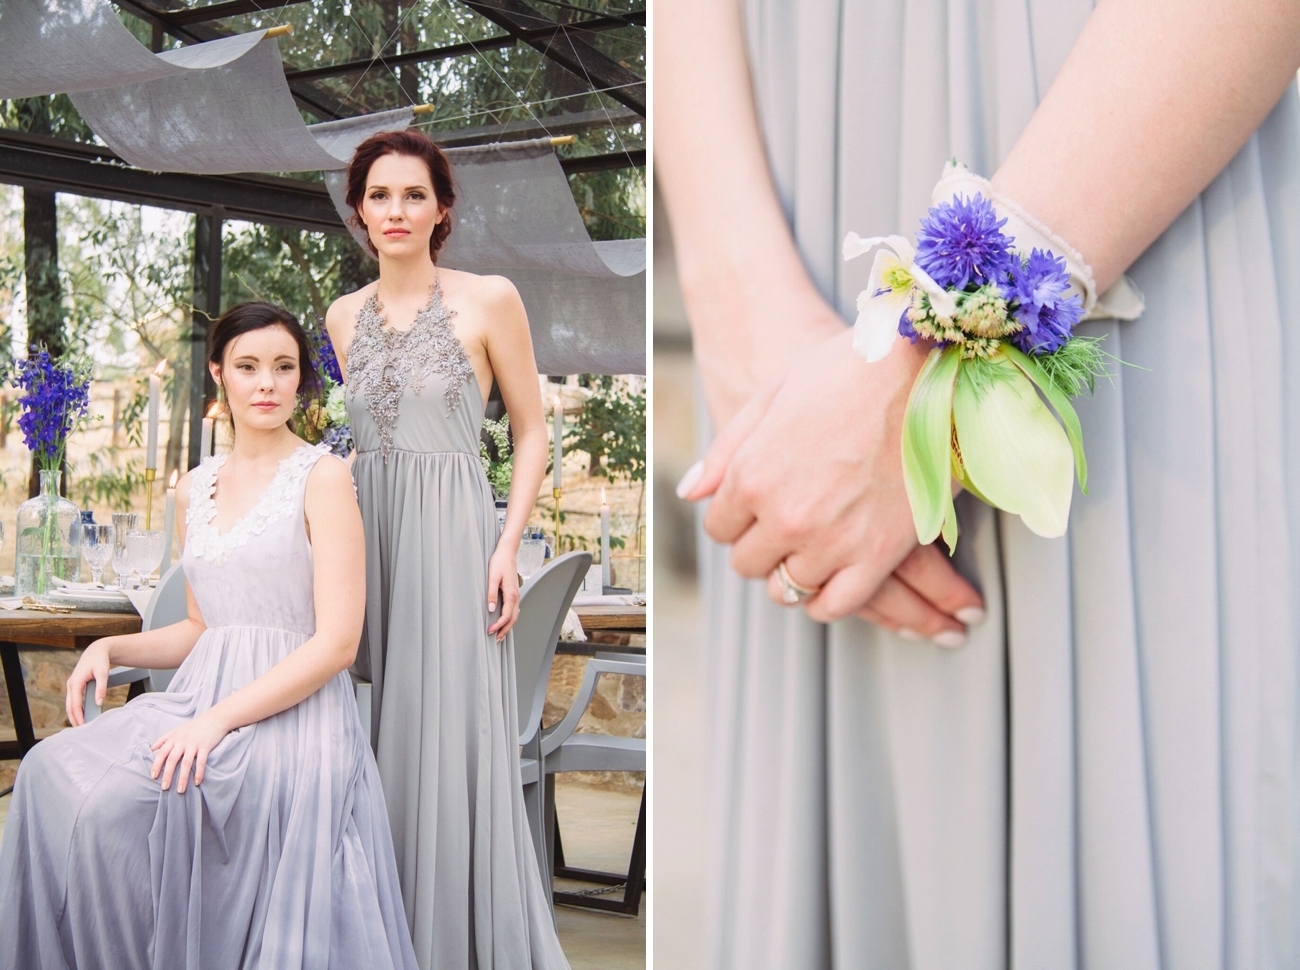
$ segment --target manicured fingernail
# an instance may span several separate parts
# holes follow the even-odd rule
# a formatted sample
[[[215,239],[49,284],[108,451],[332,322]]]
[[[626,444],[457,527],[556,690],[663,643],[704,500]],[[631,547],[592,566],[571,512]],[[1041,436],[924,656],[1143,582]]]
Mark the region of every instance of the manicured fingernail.
[[[490,613],[494,613],[496,610],[496,603],[489,603],[488,608]]]
[[[897,632],[897,636],[906,640],[913,641],[921,639],[920,634],[915,631],[908,628],[900,628]]]
[[[955,614],[956,619],[967,626],[972,626],[980,624],[984,621],[986,614],[984,608],[977,606],[970,606],[959,609]]]
[[[679,498],[685,499],[692,491],[704,473],[704,461],[701,459],[692,465],[683,476],[676,487],[676,493]]]
[[[966,641],[966,634],[961,632],[952,630],[947,630],[939,633],[932,637],[933,642],[941,646],[949,648],[954,648],[962,646]]]

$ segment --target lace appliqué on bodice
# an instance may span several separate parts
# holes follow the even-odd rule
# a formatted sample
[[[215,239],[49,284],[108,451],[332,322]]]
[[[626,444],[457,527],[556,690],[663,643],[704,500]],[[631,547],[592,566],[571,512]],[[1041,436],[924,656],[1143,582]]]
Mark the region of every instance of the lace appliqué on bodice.
[[[321,455],[330,453],[327,445],[320,444],[299,448],[281,461],[275,476],[252,509],[239,519],[227,533],[219,534],[213,524],[217,511],[214,495],[219,469],[228,457],[224,454],[205,459],[193,473],[189,507],[186,513],[186,550],[215,565],[223,565],[233,551],[264,531],[270,524],[294,513],[298,506],[304,478]]]
[[[364,391],[368,410],[377,427],[381,442],[381,452],[386,460],[393,447],[393,429],[397,423],[400,398],[407,385],[418,395],[429,375],[437,372],[446,378],[445,398],[449,413],[460,405],[462,386],[475,378],[474,369],[451,324],[452,313],[443,305],[441,285],[436,280],[431,288],[429,300],[409,330],[399,331],[384,326],[383,307],[373,293],[360,310],[355,333],[347,352],[348,395],[353,398],[358,391]]]

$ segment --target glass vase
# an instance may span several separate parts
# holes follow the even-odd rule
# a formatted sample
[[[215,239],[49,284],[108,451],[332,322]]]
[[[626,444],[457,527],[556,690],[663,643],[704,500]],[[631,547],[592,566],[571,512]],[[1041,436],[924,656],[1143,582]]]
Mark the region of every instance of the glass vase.
[[[15,596],[41,595],[52,590],[54,576],[71,581],[77,579],[80,569],[81,513],[74,503],[59,494],[61,470],[39,470],[40,493],[23,503],[18,509],[15,578]]]

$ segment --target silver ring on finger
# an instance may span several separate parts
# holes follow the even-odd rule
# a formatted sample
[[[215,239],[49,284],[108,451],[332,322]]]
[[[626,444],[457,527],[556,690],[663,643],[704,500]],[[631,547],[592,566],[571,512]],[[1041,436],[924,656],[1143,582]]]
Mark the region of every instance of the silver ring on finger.
[[[787,605],[796,605],[814,596],[820,591],[820,587],[809,588],[801,585],[792,578],[783,559],[776,567],[775,573],[782,588],[782,600]]]

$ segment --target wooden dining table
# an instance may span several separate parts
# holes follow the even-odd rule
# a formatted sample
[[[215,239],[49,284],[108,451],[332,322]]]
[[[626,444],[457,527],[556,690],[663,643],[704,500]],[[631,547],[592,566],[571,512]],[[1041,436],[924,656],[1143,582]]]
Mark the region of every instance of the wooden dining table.
[[[617,604],[573,606],[587,636],[588,641],[575,641],[561,640],[557,645],[557,654],[593,656],[597,652],[626,653],[644,655],[646,651],[644,634],[647,626],[647,607]]]
[[[142,619],[137,613],[97,613],[79,610],[68,613],[51,613],[27,610],[0,611],[0,668],[3,672],[16,735],[15,740],[0,740],[0,760],[22,758],[36,742],[19,657],[20,650],[28,648],[63,648],[81,651],[96,639],[107,636],[140,632]]]
[[[142,618],[134,613],[98,613],[79,611],[59,614],[25,610],[0,611],[0,669],[3,673],[16,736],[13,740],[0,740],[0,760],[20,759],[36,742],[19,656],[21,650],[31,648],[62,648],[80,651],[100,637],[139,632]],[[589,633],[641,635],[642,642],[647,624],[647,608],[642,606],[604,604],[574,607],[584,629]],[[562,641],[559,652],[592,655],[596,650],[645,654],[645,646],[620,643]]]

